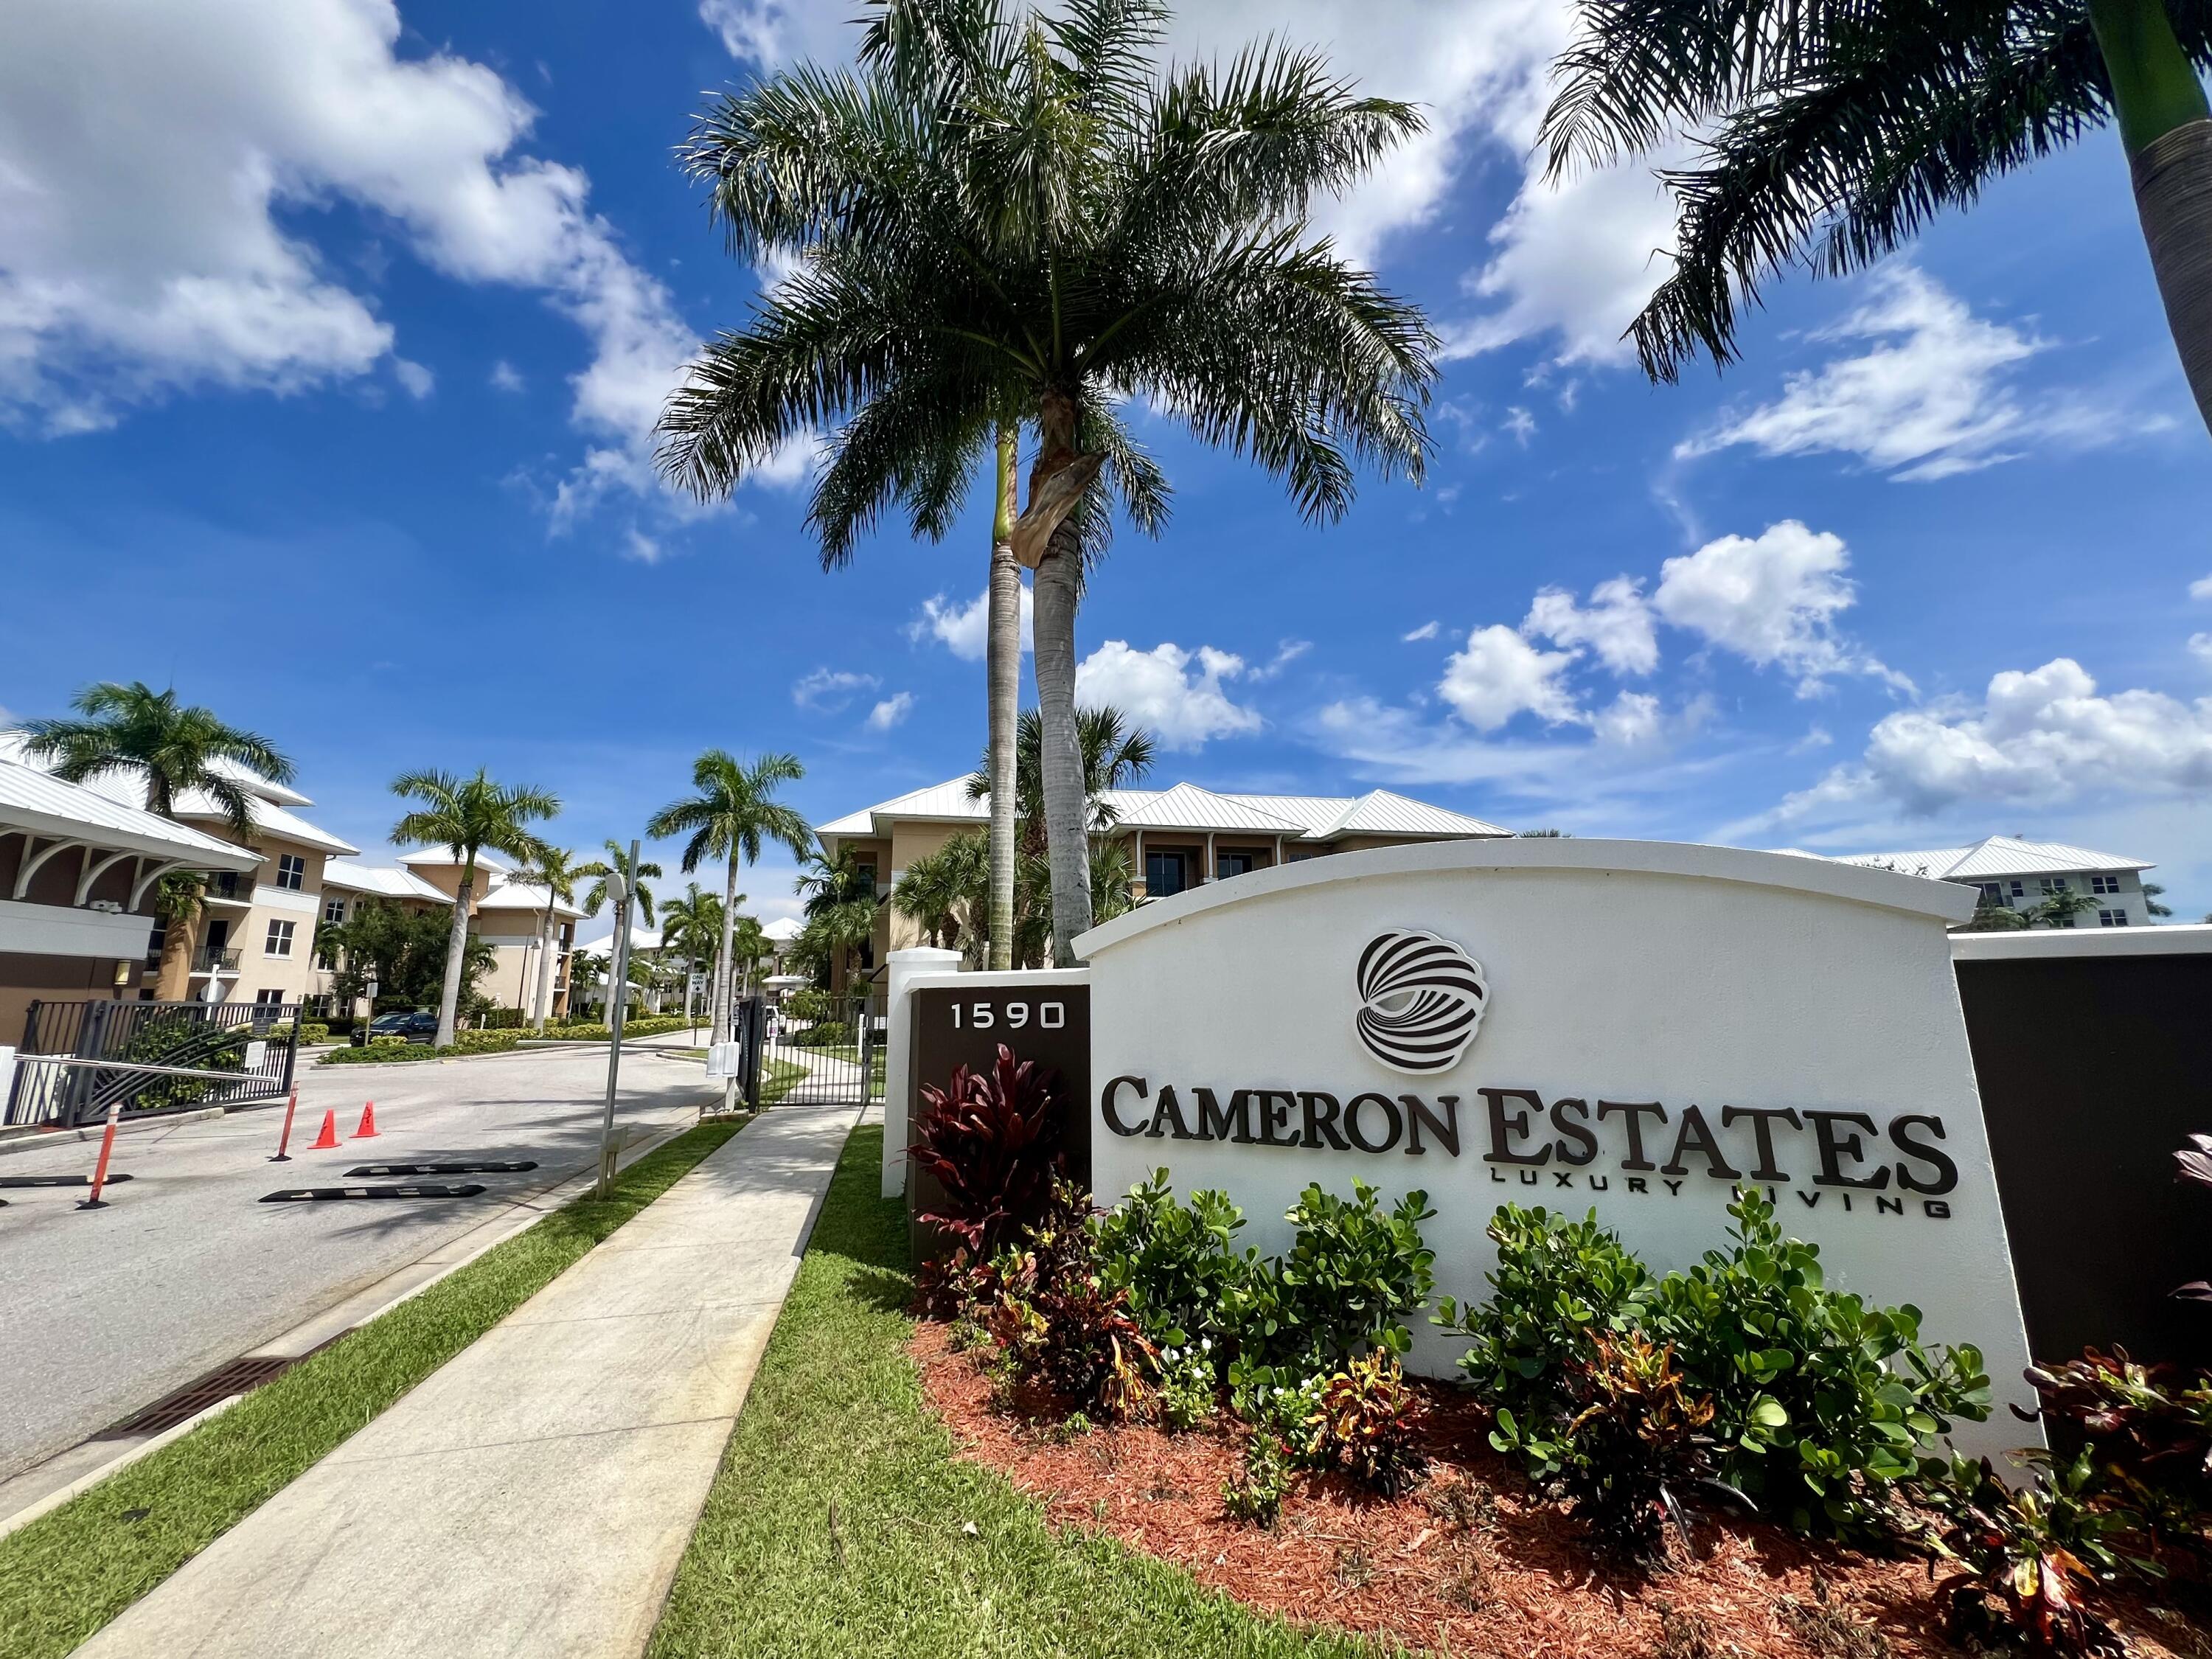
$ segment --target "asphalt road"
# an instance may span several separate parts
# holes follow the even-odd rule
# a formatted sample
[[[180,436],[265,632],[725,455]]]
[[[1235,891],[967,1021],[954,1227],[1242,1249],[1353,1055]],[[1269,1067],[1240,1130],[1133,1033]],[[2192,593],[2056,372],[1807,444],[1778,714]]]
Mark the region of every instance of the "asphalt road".
[[[560,1049],[402,1066],[303,1068],[291,1162],[272,1165],[283,1108],[119,1134],[112,1168],[134,1178],[111,1189],[108,1209],[78,1212],[83,1188],[1,1189],[0,1228],[0,1480],[50,1457],[430,1252],[484,1219],[519,1191],[594,1165],[606,1067],[605,1051]],[[262,1194],[282,1188],[333,1184],[354,1164],[465,1158],[539,1162],[531,1174],[478,1176],[489,1190],[477,1199],[260,1204]],[[714,1097],[700,1063],[637,1050],[625,1055],[617,1122],[648,1131],[683,1122]],[[76,1142],[0,1158],[0,1176],[90,1172],[98,1144]],[[307,1153],[325,1108],[337,1108],[342,1136],[354,1129],[365,1097],[375,1100],[378,1138]]]

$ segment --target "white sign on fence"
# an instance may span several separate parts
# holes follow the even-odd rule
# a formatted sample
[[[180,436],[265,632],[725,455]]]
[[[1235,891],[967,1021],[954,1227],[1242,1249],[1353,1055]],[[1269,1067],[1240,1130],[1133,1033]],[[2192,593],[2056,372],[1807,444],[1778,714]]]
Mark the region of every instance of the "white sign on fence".
[[[1729,1196],[1746,1181],[1767,1190],[1786,1228],[1820,1245],[1832,1285],[1923,1310],[1925,1339],[1978,1345],[2001,1402],[1990,1425],[1961,1430],[1961,1446],[1999,1451],[2023,1437],[2002,1402],[2032,1399],[2020,1378],[2028,1356],[1944,926],[1972,910],[1971,890],[1812,858],[1668,843],[1535,839],[1450,842],[1334,855],[1236,878],[1143,907],[1082,937],[1092,989],[1092,1184],[1106,1202],[1164,1165],[1178,1190],[1222,1188],[1250,1218],[1243,1239],[1271,1252],[1288,1244],[1285,1211],[1310,1182],[1346,1194],[1356,1176],[1395,1198],[1425,1188],[1439,1294],[1482,1300],[1494,1256],[1486,1224],[1506,1200],[1598,1217],[1656,1269],[1686,1267],[1725,1242]],[[1431,1327],[1416,1333],[1416,1368],[1448,1375],[1463,1345]]]

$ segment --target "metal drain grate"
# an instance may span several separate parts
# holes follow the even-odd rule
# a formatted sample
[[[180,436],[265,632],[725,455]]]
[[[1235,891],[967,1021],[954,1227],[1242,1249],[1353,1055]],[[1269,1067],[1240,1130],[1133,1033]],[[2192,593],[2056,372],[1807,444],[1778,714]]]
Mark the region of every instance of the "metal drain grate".
[[[110,1438],[166,1431],[227,1397],[246,1394],[273,1379],[298,1361],[291,1358],[243,1358],[233,1362],[180,1389],[103,1431],[97,1438]]]

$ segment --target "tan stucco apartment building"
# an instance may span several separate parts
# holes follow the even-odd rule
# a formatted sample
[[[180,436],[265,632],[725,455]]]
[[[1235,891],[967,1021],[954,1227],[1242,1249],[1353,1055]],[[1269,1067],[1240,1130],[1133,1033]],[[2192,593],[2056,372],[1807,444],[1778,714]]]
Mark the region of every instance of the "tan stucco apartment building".
[[[250,884],[263,860],[258,854],[93,788],[65,783],[21,758],[20,740],[0,732],[0,1048],[13,1047],[23,1034],[27,1011],[33,1001],[135,1000],[150,951],[158,952],[158,930],[152,914],[155,884],[175,870],[206,872]]]
[[[1184,782],[1161,790],[1110,790],[1103,799],[1115,815],[1114,825],[1098,838],[1127,848],[1134,894],[1140,901],[1282,864],[1329,854],[1431,841],[1504,836],[1511,833],[1500,826],[1382,789],[1355,797],[1231,793]],[[988,824],[988,801],[970,797],[964,776],[889,799],[817,827],[825,848],[848,845],[877,872],[877,890],[886,897],[908,864],[941,848],[951,836]],[[881,905],[866,966],[881,961],[887,951],[923,943],[918,927]]]
[[[533,1012],[540,979],[540,937],[548,896],[543,885],[515,880],[514,872],[496,858],[479,854],[471,899],[471,932],[494,948],[497,960],[476,988],[495,1005]],[[325,907],[325,920],[342,922],[365,900],[382,900],[409,909],[449,908],[458,894],[462,869],[447,848],[428,848],[401,854],[396,869],[334,864],[327,878],[331,889]],[[568,988],[568,961],[583,911],[571,902],[553,902],[554,975],[550,1016],[557,1017],[566,1011]],[[315,989],[327,995],[332,975],[321,972]]]

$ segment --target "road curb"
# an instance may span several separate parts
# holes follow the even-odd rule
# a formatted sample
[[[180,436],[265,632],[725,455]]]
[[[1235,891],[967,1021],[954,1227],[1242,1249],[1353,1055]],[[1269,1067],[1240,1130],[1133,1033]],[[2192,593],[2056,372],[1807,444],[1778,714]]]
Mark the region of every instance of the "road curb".
[[[0,1139],[0,1156],[74,1142],[98,1140],[105,1132],[105,1124],[66,1129],[25,1129]],[[252,1109],[277,1103],[267,1102],[234,1107],[220,1106],[118,1123],[118,1134],[137,1133],[223,1117],[234,1110]]]
[[[301,1358],[399,1306],[532,1225],[570,1200],[548,1203],[573,1188],[577,1197],[597,1181],[596,1165],[517,1194],[504,1212],[489,1218],[454,1243],[482,1238],[427,1278],[409,1279],[428,1257],[407,1264],[239,1357]],[[122,1448],[115,1456],[0,1520],[0,1540],[20,1530],[104,1480],[179,1439],[249,1395],[228,1395],[167,1430]],[[624,1147],[617,1166],[624,1169],[698,1125],[680,1122]],[[9,1479],[17,1480],[79,1449],[72,1446]],[[333,1322],[331,1316],[339,1310],[349,1310],[346,1319]],[[349,1305],[367,1301],[370,1304],[353,1311]],[[222,1116],[222,1108],[199,1115]],[[378,1293],[404,1279],[387,1296]]]

